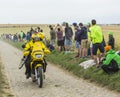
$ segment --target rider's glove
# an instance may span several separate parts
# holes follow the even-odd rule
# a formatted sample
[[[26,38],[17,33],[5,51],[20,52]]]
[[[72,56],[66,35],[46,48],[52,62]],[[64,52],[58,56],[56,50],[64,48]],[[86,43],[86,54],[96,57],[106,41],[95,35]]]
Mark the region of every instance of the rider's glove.
[[[24,57],[20,60],[25,61],[25,56],[22,56]]]

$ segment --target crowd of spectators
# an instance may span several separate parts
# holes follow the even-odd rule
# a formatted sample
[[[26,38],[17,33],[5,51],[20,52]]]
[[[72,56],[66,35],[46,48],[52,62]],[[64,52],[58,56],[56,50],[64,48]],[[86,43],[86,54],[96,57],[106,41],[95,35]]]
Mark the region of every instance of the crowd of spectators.
[[[78,23],[74,23],[71,25],[70,26],[67,22],[64,26],[59,24],[58,24],[55,26],[51,25],[49,26],[49,30],[48,34],[50,35],[50,41],[47,45],[50,49],[51,51],[55,49],[57,49],[61,52],[64,52],[65,54],[73,52],[73,50],[76,51],[76,56],[75,54],[74,58],[86,58],[90,57],[93,58],[96,65],[97,66],[99,66],[99,62],[101,61],[101,57],[105,56],[105,49],[104,49],[106,45],[109,45],[114,51],[115,40],[113,36],[113,32],[109,32],[108,35],[108,42],[105,42],[103,33],[101,28],[97,23],[95,19],[94,18],[91,22],[86,25],[85,25],[81,22],[77,24]],[[18,32],[20,33],[12,34],[3,34],[1,35],[2,37],[3,38],[14,41],[18,41],[23,42],[25,40],[29,41],[31,37],[32,33],[34,33],[34,31],[42,33],[45,32],[39,27],[35,28],[36,29],[31,28],[27,33],[26,31],[26,35],[23,31]]]
[[[97,23],[95,19],[94,18],[91,22],[86,25],[85,25],[81,22],[77,24],[78,23],[73,23],[72,26],[67,23],[66,22],[65,26],[61,26],[60,24],[57,24],[55,27],[49,26],[50,30],[50,41],[51,45],[52,45],[56,48],[58,47],[59,52],[64,51],[65,54],[70,53],[74,50],[75,51],[77,51],[76,56],[75,54],[74,58],[92,58],[94,61],[96,65],[94,66],[99,67],[100,67],[100,61],[101,63],[103,56],[104,58],[106,53],[105,48],[107,46],[111,46],[114,51],[115,40],[113,34],[113,32],[108,32],[108,42],[105,42],[103,32],[101,28]],[[54,37],[54,38],[51,37],[55,36]],[[54,43],[53,41],[54,39]]]
[[[15,42],[24,41],[26,37],[26,35],[22,30],[20,33],[12,34],[1,34],[1,37],[4,39],[10,40]]]

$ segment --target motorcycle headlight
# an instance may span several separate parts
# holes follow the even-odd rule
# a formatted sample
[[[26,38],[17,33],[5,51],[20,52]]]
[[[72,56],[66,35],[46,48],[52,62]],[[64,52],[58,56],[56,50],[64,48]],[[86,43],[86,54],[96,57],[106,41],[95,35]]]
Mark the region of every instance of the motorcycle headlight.
[[[40,54],[36,54],[35,57],[38,58],[42,58],[42,55]]]

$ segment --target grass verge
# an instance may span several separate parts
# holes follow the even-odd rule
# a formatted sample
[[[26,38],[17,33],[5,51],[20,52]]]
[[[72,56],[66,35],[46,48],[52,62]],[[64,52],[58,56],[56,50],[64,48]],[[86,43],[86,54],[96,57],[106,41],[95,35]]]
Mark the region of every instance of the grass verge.
[[[47,60],[51,62],[59,65],[64,68],[64,69],[69,71],[76,75],[76,76],[89,80],[91,82],[97,83],[99,85],[103,87],[107,87],[108,89],[120,92],[120,71],[114,74],[109,75],[105,73],[102,69],[99,69],[95,67],[91,67],[87,69],[84,69],[77,64],[79,64],[83,61],[85,61],[85,58],[84,60],[79,58],[75,59],[77,58],[73,58],[73,54],[68,54],[60,53],[56,51],[52,52],[47,58]]]
[[[46,59],[52,63],[57,64],[55,65],[59,65],[66,70],[67,70],[72,73],[79,77],[89,80],[91,82],[97,83],[99,85],[103,87],[105,87],[111,90],[113,90],[119,92],[120,92],[120,71],[114,74],[108,75],[104,72],[103,71],[102,69],[98,69],[94,67],[88,68],[89,69],[84,69],[78,65],[80,63],[86,60],[87,59],[82,60],[84,59],[77,58],[73,58],[74,56],[74,54],[70,53],[68,54],[60,53],[57,51],[53,51],[51,54],[46,57]],[[20,49],[22,44],[23,43],[10,42],[9,40],[9,43],[16,47]]]

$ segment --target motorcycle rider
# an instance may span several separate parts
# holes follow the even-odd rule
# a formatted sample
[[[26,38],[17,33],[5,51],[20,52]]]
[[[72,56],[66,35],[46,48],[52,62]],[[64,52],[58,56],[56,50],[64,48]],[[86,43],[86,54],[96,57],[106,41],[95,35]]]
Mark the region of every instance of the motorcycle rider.
[[[32,35],[31,38],[31,40],[24,45],[23,48],[24,48],[23,53],[23,60],[26,58],[25,62],[26,72],[25,72],[27,80],[31,75],[31,70],[30,66],[31,60],[31,51],[32,53],[34,43],[37,42],[41,45],[41,46],[40,50],[41,48],[45,54],[49,54],[50,52],[50,50],[46,47],[42,41],[44,39],[44,35],[39,33],[38,34],[36,30]],[[44,58],[43,62],[44,60],[45,65],[47,65],[46,61],[45,60]],[[44,73],[46,70],[46,68],[44,68]]]

